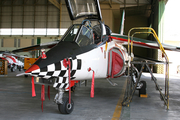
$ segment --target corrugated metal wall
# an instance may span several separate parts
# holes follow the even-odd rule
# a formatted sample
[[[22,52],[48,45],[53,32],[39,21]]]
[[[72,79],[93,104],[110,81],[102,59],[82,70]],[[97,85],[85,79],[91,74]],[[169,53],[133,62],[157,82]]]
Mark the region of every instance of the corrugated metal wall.
[[[62,4],[61,19],[60,18],[60,10],[47,0],[0,0],[0,29],[9,28],[19,28],[23,29],[28,28],[58,28],[61,26],[61,28],[68,28],[71,24],[72,26],[72,22],[69,17],[65,4]],[[102,11],[103,21],[105,21],[111,28],[113,23],[112,18],[112,10],[117,9],[115,10],[120,10],[120,6],[118,5],[111,8],[107,5],[103,5],[102,8],[103,8]],[[78,23],[82,21],[82,19],[74,21],[74,23]]]
[[[59,28],[59,17],[60,19],[59,9],[57,8],[53,5],[47,0],[38,0],[40,1],[32,0],[19,0],[15,1],[7,0],[3,1],[1,0],[1,3],[0,8],[1,6],[0,12],[0,16],[1,20],[0,22],[1,28]],[[69,18],[65,19],[70,21],[70,19]]]
[[[57,7],[47,0],[0,0],[0,49],[3,50],[12,50],[17,48],[24,47],[36,44],[37,40],[37,37],[41,37],[41,43],[43,43],[51,41],[58,39],[60,39],[61,35],[63,35],[67,28],[73,24],[82,22],[83,18],[75,21],[71,21],[66,7],[64,1],[65,0],[62,0],[62,4],[61,9],[57,8]],[[113,10],[119,11],[120,14],[120,7],[119,5],[115,5],[111,8],[107,5],[101,5],[101,7],[103,19],[102,21],[106,24],[113,30],[113,25],[114,20],[113,17]],[[120,23],[120,18],[119,20],[119,25]],[[59,1],[57,0],[60,4],[60,0]],[[117,23],[116,26],[117,28]]]
[[[15,49],[20,47],[24,47],[36,44],[36,38],[38,37],[42,37],[42,43],[47,41],[47,39],[49,39],[48,41],[52,41],[58,38],[61,32],[60,29],[60,23],[64,24],[61,24],[61,28],[65,28],[67,29],[72,23],[69,17],[65,4],[62,5],[62,10],[61,15],[63,16],[60,22],[60,10],[47,0],[0,0],[0,33],[1,33],[5,34],[0,36],[0,42],[1,50],[10,50]],[[49,29],[55,29],[56,33],[52,35],[48,35]],[[43,34],[42,35],[35,33],[38,31]],[[26,32],[26,35],[22,34]]]

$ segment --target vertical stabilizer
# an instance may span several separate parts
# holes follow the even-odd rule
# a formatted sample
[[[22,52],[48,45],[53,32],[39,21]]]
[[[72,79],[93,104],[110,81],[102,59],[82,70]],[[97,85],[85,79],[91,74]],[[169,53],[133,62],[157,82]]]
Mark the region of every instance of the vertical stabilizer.
[[[125,15],[125,10],[123,10],[122,15],[121,24],[119,33],[120,33],[122,36],[124,31],[124,27]]]

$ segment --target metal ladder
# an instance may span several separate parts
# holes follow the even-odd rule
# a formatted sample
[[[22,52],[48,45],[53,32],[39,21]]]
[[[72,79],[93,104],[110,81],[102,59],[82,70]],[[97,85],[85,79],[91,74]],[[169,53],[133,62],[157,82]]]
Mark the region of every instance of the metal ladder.
[[[129,63],[131,66],[131,72],[133,69],[134,64],[141,64],[142,66],[135,84],[132,84],[132,71],[130,77],[130,69],[128,66],[128,73],[127,82],[126,93],[123,103],[122,101],[122,105],[124,105],[129,106],[130,102],[131,102],[136,89],[137,85],[140,80],[142,72],[144,68],[144,66],[146,66],[151,75],[151,77],[154,82],[156,86],[156,87],[160,93],[160,96],[162,100],[163,100],[165,105],[167,106],[167,111],[169,108],[169,60],[167,54],[166,54],[164,49],[154,29],[147,27],[137,27],[130,29],[128,33],[128,55],[131,56],[131,61],[130,59]],[[160,87],[159,86],[157,82],[157,80],[154,76],[152,71],[151,70],[148,65],[151,64],[156,64],[156,62],[148,61],[133,61],[133,36],[137,34],[145,34],[143,33],[152,34],[156,40],[157,43],[161,51],[164,56],[166,61],[163,63],[166,65],[165,74],[165,93],[163,94]],[[134,32],[131,37],[131,41],[130,38],[130,32],[134,30],[149,30],[152,32]],[[130,48],[130,44],[131,46],[131,51]]]

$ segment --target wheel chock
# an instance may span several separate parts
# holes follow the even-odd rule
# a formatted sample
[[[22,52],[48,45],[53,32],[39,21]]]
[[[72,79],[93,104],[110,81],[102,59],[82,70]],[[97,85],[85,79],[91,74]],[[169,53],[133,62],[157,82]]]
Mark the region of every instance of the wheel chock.
[[[148,94],[140,94],[140,97],[145,98],[149,97],[148,96]]]

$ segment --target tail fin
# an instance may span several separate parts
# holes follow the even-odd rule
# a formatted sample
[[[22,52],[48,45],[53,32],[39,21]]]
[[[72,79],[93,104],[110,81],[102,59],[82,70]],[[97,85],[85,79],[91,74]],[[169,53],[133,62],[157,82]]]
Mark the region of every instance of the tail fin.
[[[125,10],[123,10],[122,15],[121,24],[119,33],[120,33],[122,36],[124,31],[124,27],[125,15]]]

